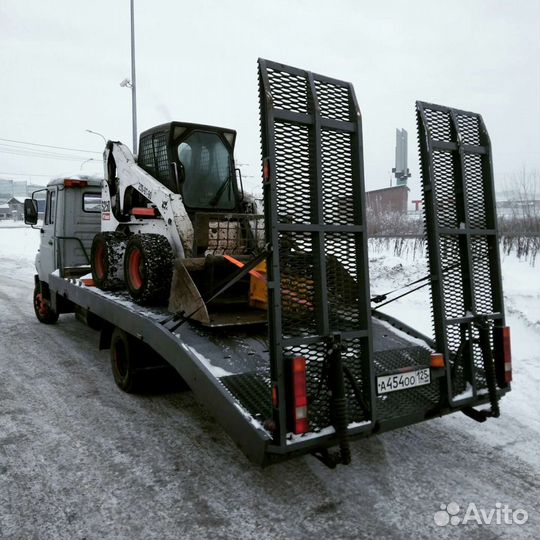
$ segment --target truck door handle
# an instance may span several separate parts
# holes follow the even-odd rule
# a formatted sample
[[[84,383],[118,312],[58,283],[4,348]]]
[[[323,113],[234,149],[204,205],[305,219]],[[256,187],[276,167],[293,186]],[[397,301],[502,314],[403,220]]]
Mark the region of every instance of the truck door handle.
[[[53,241],[51,240],[49,240],[48,243],[49,245],[53,245]]]

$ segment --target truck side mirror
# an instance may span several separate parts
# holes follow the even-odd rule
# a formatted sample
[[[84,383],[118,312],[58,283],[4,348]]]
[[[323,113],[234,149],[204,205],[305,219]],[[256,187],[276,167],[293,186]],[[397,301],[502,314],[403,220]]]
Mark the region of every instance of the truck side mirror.
[[[25,199],[24,204],[24,220],[25,224],[33,225],[37,224],[38,218],[38,207],[36,199]]]

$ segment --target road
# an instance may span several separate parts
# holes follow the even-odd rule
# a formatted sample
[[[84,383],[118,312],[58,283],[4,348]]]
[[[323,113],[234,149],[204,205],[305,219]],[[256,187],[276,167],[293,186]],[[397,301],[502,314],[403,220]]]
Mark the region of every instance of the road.
[[[480,425],[460,414],[352,443],[352,465],[329,470],[310,455],[264,469],[252,465],[189,391],[175,389],[142,396],[126,395],[116,388],[111,375],[107,352],[97,350],[98,335],[67,314],[54,327],[39,324],[31,307],[32,271],[7,253],[0,255],[0,538],[5,539],[229,539],[417,539],[448,538],[487,539],[536,537],[540,524],[538,505],[540,490],[536,450],[539,435],[527,419],[508,413],[502,401],[502,418]],[[433,514],[449,502],[457,502],[463,511],[469,503],[492,510],[498,502],[528,512],[527,524],[477,524],[436,526]],[[531,404],[531,417],[538,404]]]

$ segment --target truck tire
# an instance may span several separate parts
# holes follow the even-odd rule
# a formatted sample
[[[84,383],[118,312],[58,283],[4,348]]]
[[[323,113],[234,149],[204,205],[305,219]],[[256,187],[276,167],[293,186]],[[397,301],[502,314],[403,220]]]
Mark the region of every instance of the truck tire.
[[[128,393],[136,393],[141,391],[143,387],[142,373],[139,370],[140,366],[139,349],[137,346],[137,340],[119,328],[115,328],[112,334],[110,349],[112,371],[115,382],[120,389]]]
[[[93,240],[91,250],[91,263],[92,275],[95,285],[102,290],[114,290],[124,287],[122,263],[127,239],[126,234],[119,232],[103,232],[96,235]]]
[[[56,323],[59,317],[58,313],[51,308],[49,301],[45,298],[41,289],[37,284],[34,289],[33,297],[33,301],[34,309],[36,316],[39,321],[44,324],[52,324]]]
[[[124,279],[131,296],[137,303],[145,305],[160,303],[169,298],[173,267],[173,256],[171,247],[168,241],[164,236],[157,234],[133,234],[128,240],[125,253],[124,264]]]

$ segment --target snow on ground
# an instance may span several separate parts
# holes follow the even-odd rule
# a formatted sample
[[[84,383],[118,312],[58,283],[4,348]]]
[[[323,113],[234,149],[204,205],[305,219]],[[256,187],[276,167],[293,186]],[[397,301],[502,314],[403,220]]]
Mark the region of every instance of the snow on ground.
[[[0,221],[0,259],[3,271],[8,271],[17,278],[27,279],[35,274],[34,261],[39,245],[40,239],[39,228],[32,228],[19,222],[9,221]]]
[[[503,287],[507,325],[511,328],[513,371],[512,391],[502,399],[501,408],[504,416],[515,418],[516,429],[502,430],[498,421],[466,424],[472,436],[492,442],[494,446],[509,445],[508,450],[536,467],[540,459],[540,448],[537,440],[531,441],[519,434],[519,425],[527,425],[540,434],[540,329],[540,261],[521,260],[512,254],[502,256]],[[370,275],[372,295],[385,293],[423,277],[428,273],[428,263],[425,251],[417,245],[415,250],[414,241],[408,241],[399,255],[394,255],[394,241],[372,240],[370,242]],[[380,309],[433,338],[428,286]],[[452,414],[446,421],[463,424],[460,417]]]
[[[0,228],[26,228],[29,227],[23,223],[25,222],[18,220],[0,220]]]
[[[54,328],[37,323],[31,309],[33,262],[40,236],[38,228],[0,228],[0,366],[0,538],[18,540],[22,538],[156,538],[292,539],[333,538],[429,539],[434,538],[533,538],[538,526],[537,498],[538,492],[540,286],[537,267],[508,255],[502,261],[508,324],[512,327],[514,380],[513,389],[501,402],[501,418],[479,424],[458,413],[352,443],[353,464],[330,471],[309,455],[262,470],[250,464],[190,393],[132,396],[119,392],[112,381],[106,353],[97,349],[97,336],[68,315]],[[372,294],[387,292],[427,274],[427,262],[410,241],[398,256],[389,245],[371,240],[370,265]],[[498,502],[529,511],[528,526],[434,526],[433,513],[452,500],[465,507],[471,501],[488,510]],[[383,309],[429,335],[431,331],[428,287]]]

